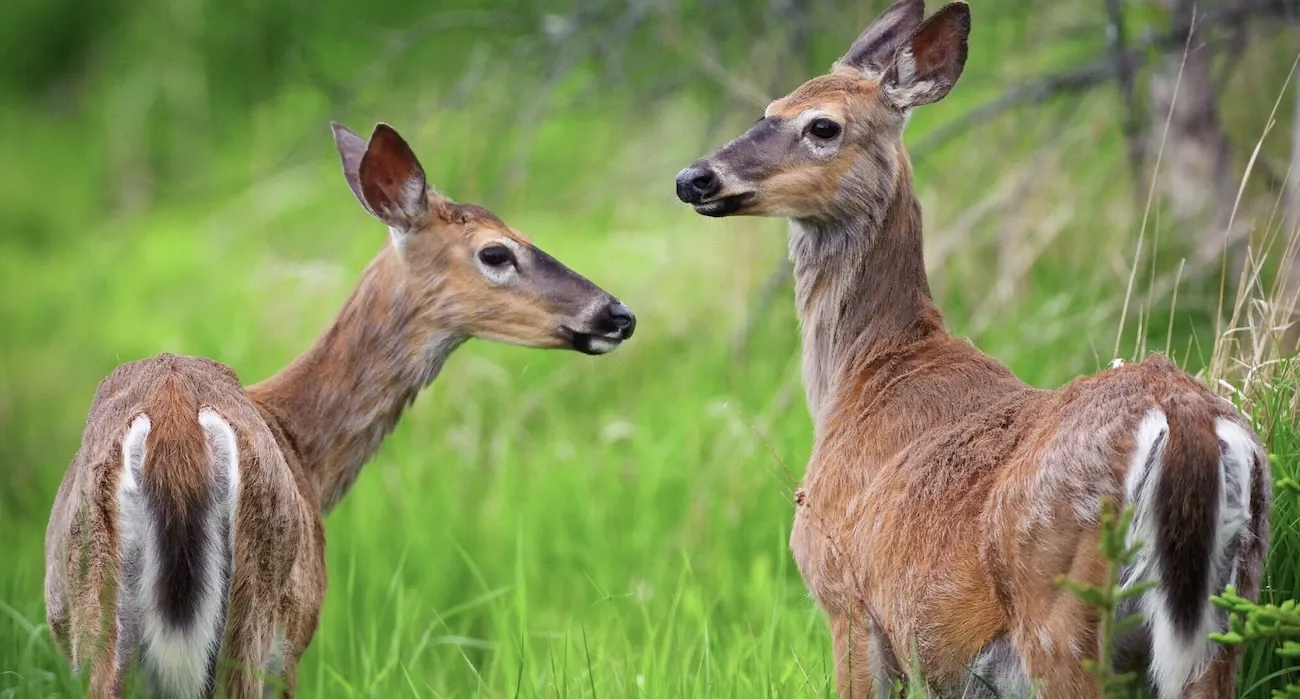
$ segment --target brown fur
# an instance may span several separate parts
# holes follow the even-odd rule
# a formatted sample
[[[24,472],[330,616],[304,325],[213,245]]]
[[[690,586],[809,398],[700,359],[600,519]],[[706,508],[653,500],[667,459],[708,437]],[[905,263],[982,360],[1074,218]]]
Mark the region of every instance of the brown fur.
[[[276,375],[245,390],[231,370],[209,359],[164,355],[121,365],[101,383],[91,407],[82,443],[56,495],[46,536],[46,604],[51,633],[76,667],[89,667],[91,696],[118,697],[126,662],[117,651],[124,629],[117,593],[124,571],[118,489],[124,466],[124,441],[133,420],[142,414],[151,420],[141,478],[156,487],[162,512],[182,519],[193,512],[213,482],[213,450],[198,422],[200,410],[212,409],[233,429],[238,445],[238,509],[234,528],[233,565],[218,681],[221,696],[259,697],[275,640],[283,639],[283,695],[295,694],[297,662],[315,634],[325,589],[323,514],[340,500],[419,391],[435,378],[449,354],[469,336],[546,348],[575,346],[575,334],[588,333],[614,345],[631,334],[630,326],[606,332],[600,318],[617,300],[543,253],[485,208],[454,202],[424,186],[422,169],[398,134],[382,124],[369,144],[340,126],[335,129],[346,178],[366,209],[389,225],[395,240],[378,254],[330,327],[309,350]],[[512,242],[516,254],[515,277],[489,280],[474,260],[480,248]],[[185,556],[173,547],[160,553]],[[409,182],[418,173],[418,190]]]
[[[940,99],[959,77],[965,58],[969,10],[953,2],[900,42],[859,40],[831,74],[814,78],[771,105],[760,124],[679,174],[679,197],[710,215],[782,215],[793,220],[790,247],[804,347],[804,379],[816,440],[799,496],[790,545],[805,582],[829,618],[841,697],[864,697],[909,669],[914,650],[925,679],[944,697],[967,692],[966,666],[998,638],[1009,637],[1028,676],[1043,682],[1039,697],[1094,697],[1097,689],[1079,661],[1097,656],[1096,613],[1053,581],[1060,574],[1098,584],[1105,568],[1098,551],[1099,500],[1108,496],[1122,502],[1140,422],[1153,409],[1167,416],[1169,441],[1163,453],[1162,525],[1178,533],[1160,541],[1176,564],[1209,565],[1195,553],[1209,547],[1220,471],[1216,419],[1251,429],[1239,412],[1161,356],[1080,378],[1056,390],[1036,390],[967,342],[948,335],[930,293],[922,253],[921,217],[901,136],[908,109]],[[1234,564],[1238,588],[1255,595],[1268,541],[1269,483],[1262,445],[1256,439],[1251,470],[1251,520]],[[1230,697],[1237,652],[1225,649],[1186,691],[1197,697]],[[828,141],[797,132],[797,124],[820,115],[842,124],[841,135]],[[887,13],[893,22],[916,22],[920,0],[901,0]],[[863,36],[888,37],[908,27],[898,24],[889,33],[870,27]],[[697,188],[702,173],[712,174],[717,187]],[[884,63],[872,50],[894,50]]]

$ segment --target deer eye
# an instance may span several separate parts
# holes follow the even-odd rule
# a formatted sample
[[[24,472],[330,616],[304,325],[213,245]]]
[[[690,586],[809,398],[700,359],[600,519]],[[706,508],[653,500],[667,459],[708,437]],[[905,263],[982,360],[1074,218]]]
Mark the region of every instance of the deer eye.
[[[491,245],[479,251],[478,256],[481,262],[491,267],[498,267],[509,263],[513,264],[514,260],[514,256],[510,249],[502,245]]]
[[[833,121],[827,118],[818,118],[811,123],[808,130],[810,134],[820,139],[827,140],[833,139],[840,133],[841,129],[840,125]]]

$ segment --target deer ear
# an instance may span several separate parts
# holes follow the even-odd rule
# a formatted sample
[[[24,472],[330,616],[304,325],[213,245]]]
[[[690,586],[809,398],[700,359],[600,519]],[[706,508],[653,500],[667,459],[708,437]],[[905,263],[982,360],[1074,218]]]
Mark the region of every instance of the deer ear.
[[[429,211],[425,173],[414,153],[404,139],[391,126],[380,122],[376,126],[357,168],[357,178],[361,201],[374,216],[396,230],[409,231],[419,227],[428,217]]]
[[[884,96],[897,108],[904,109],[937,102],[947,95],[962,74],[967,57],[970,26],[970,7],[963,1],[949,3],[920,25],[913,36],[899,48],[894,61],[882,80]]]
[[[894,59],[898,49],[914,32],[924,17],[924,0],[897,0],[868,26],[854,42],[846,54],[836,62],[835,69],[846,67],[854,69],[872,77],[877,77],[884,73]]]
[[[367,204],[362,193],[359,176],[360,165],[367,148],[366,140],[339,122],[331,122],[335,145],[340,157],[344,176],[350,188],[357,199],[365,209],[373,215],[374,213]]]

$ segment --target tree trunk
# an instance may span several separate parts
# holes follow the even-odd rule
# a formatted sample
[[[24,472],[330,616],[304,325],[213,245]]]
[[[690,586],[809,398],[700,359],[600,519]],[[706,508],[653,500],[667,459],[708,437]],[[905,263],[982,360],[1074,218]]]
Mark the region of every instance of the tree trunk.
[[[1173,0],[1173,34],[1182,38],[1161,60],[1150,81],[1152,120],[1150,153],[1162,153],[1157,189],[1169,203],[1177,225],[1195,233],[1202,255],[1215,256],[1223,253],[1225,244],[1240,238],[1228,230],[1238,184],[1232,163],[1230,145],[1222,126],[1216,101],[1217,95],[1210,73],[1212,53],[1204,38],[1209,28],[1200,23],[1192,25],[1193,3],[1189,0]]]

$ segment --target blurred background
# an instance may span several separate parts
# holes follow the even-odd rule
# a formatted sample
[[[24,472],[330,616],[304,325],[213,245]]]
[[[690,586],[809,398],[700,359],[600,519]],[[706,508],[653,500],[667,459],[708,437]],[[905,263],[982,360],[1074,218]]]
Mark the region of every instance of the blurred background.
[[[79,696],[84,689],[52,646],[42,607],[43,533],[54,491],[78,443],[95,385],[118,363],[165,351],[215,357],[250,384],[277,372],[323,330],[387,235],[355,202],[340,173],[328,123],[338,119],[364,134],[384,120],[408,138],[435,186],[455,199],[487,206],[555,256],[623,299],[639,316],[636,338],[605,358],[471,342],[455,354],[327,521],[329,589],[321,627],[300,669],[302,696],[833,696],[830,638],[787,553],[792,497],[812,442],[802,390],[782,220],[702,218],[674,199],[673,174],[749,126],[770,101],[827,68],[887,3],[877,0],[451,0],[423,4],[393,0],[9,0],[0,12],[0,533],[0,697]],[[1280,476],[1296,472],[1289,302],[1300,285],[1285,265],[1300,215],[1300,129],[1293,67],[1300,52],[1300,5],[1272,0],[974,0],[970,62],[951,96],[914,114],[906,133],[923,209],[930,280],[949,327],[1045,388],[1123,358],[1164,351],[1248,409],[1270,444]],[[1291,499],[1279,495],[1267,599],[1300,595],[1300,541]],[[1265,645],[1248,653],[1241,694],[1260,697],[1294,677]]]

